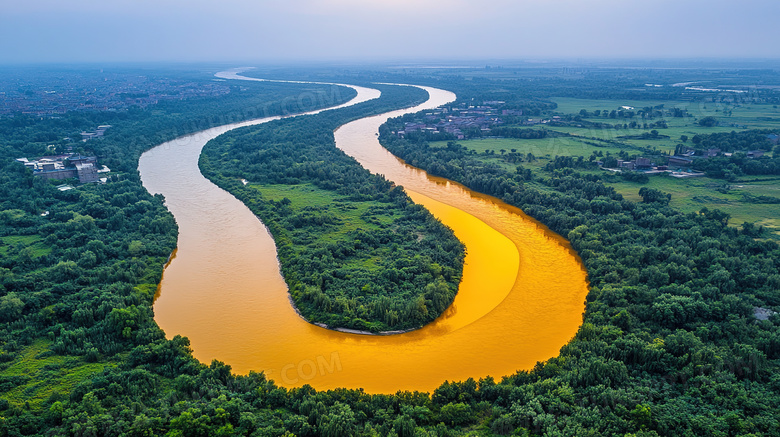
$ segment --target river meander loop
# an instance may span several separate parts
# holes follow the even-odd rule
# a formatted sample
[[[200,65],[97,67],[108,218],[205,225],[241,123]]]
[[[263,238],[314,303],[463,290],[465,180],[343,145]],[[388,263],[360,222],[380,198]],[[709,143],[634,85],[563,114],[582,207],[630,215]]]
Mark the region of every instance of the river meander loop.
[[[394,393],[400,390],[432,391],[446,380],[504,376],[554,356],[573,337],[581,323],[588,286],[584,267],[567,242],[517,208],[407,165],[380,146],[375,134],[386,118],[433,108],[456,99],[452,92],[422,86],[429,94],[429,100],[415,107],[357,120],[340,127],[335,133],[336,145],[368,169],[404,187],[413,200],[423,205],[450,228],[467,247],[463,278],[453,305],[435,321],[418,330],[398,335],[374,336],[344,333],[320,328],[301,319],[291,305],[286,284],[280,274],[275,245],[265,226],[238,200],[200,175],[198,159],[205,142],[233,128],[270,121],[276,117],[214,128],[168,142],[146,152],[138,163],[144,185],[151,193],[162,193],[179,226],[178,252],[165,271],[154,307],[156,321],[170,338],[177,334],[189,337],[196,358],[207,363],[216,358],[232,366],[235,372],[261,371],[282,386],[293,387],[308,384],[317,389],[362,388],[371,393]],[[358,91],[358,95],[344,107],[379,97],[379,90],[348,85]],[[236,70],[217,74],[225,80],[261,80],[239,76]]]

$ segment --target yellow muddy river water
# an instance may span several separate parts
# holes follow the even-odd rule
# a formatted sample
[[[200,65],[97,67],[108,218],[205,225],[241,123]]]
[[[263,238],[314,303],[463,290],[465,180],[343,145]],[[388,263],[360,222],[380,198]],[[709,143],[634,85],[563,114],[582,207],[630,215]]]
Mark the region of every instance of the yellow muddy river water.
[[[178,250],[165,271],[154,307],[156,321],[170,338],[177,334],[190,338],[195,357],[207,363],[216,358],[232,366],[235,372],[261,371],[282,386],[293,387],[309,384],[317,389],[362,388],[371,393],[394,393],[399,390],[431,391],[447,380],[477,379],[489,375],[499,378],[557,355],[560,348],[572,338],[581,323],[587,286],[585,269],[566,241],[522,213],[519,209],[404,164],[379,145],[376,135],[379,126],[389,117],[436,107],[456,99],[452,92],[424,87],[431,98],[420,106],[351,122],[336,130],[336,145],[369,169],[406,188],[413,200],[425,206],[454,232],[467,248],[463,279],[453,305],[434,322],[418,330],[398,335],[372,336],[331,331],[305,322],[291,307],[286,284],[280,274],[275,245],[265,226],[239,201],[201,176],[196,162],[205,142],[235,127],[266,122],[274,118],[220,127],[186,136],[154,148],[141,157],[139,167],[144,185],[152,193],[162,193],[179,226]],[[379,91],[355,86],[359,94],[349,105],[379,97]],[[221,78],[249,80],[229,72],[220,74]]]

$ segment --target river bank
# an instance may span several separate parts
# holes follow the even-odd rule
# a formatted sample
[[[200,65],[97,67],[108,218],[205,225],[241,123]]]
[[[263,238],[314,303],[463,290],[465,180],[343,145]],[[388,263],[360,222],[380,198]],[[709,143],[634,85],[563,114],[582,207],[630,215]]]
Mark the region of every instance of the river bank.
[[[218,358],[238,372],[261,371],[282,386],[292,387],[309,384],[318,389],[361,388],[374,393],[394,393],[399,390],[431,391],[443,381],[507,375],[558,354],[558,349],[572,338],[580,324],[587,287],[585,271],[564,240],[528,218],[520,210],[405,165],[382,148],[376,138],[377,128],[387,117],[436,107],[456,97],[448,91],[429,89],[430,101],[416,107],[350,122],[336,130],[336,145],[371,170],[404,187],[412,198],[453,229],[468,250],[460,291],[449,309],[434,322],[417,330],[396,335],[362,335],[324,329],[303,321],[290,305],[288,289],[280,273],[273,240],[247,207],[200,175],[197,161],[207,136],[163,148],[143,163],[142,178],[149,191],[162,192],[180,227],[179,250],[164,274],[160,297],[155,304],[155,318],[169,337],[179,334],[189,337],[195,356],[204,363]],[[158,166],[160,172],[146,171]]]

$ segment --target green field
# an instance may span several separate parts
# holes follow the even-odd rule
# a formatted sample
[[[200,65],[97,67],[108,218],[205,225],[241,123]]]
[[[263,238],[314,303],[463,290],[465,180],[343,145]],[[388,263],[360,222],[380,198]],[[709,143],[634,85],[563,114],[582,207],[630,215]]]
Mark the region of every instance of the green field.
[[[15,386],[3,394],[3,398],[7,399],[11,404],[22,407],[27,404],[32,408],[39,408],[42,403],[48,399],[58,396],[63,399],[67,399],[70,393],[77,384],[92,377],[111,364],[104,361],[99,363],[86,363],[81,358],[56,355],[50,350],[51,342],[42,340],[38,340],[31,345],[21,350],[13,361],[2,365],[3,383]]]
[[[609,152],[615,154],[623,149],[616,146],[606,144],[602,147],[593,146],[573,137],[548,137],[550,138],[534,139],[492,138],[457,141],[458,144],[480,153],[491,150],[498,154],[502,149],[509,152],[513,149],[524,155],[531,153],[537,157],[574,156],[589,156],[595,151],[600,151],[605,154]],[[446,141],[430,142],[431,147],[446,147]]]
[[[598,139],[609,141],[617,141],[625,145],[625,149],[632,153],[641,152],[644,148],[652,149],[656,149],[660,152],[668,153],[673,152],[676,145],[680,143],[679,137],[684,134],[692,137],[695,133],[678,131],[673,128],[658,130],[660,136],[667,136],[671,138],[660,137],[657,139],[629,139],[620,137],[641,135],[650,131],[643,129],[633,129],[591,128],[564,126],[560,127],[550,127],[550,130],[568,134],[591,141]]]
[[[558,104],[557,112],[565,114],[578,114],[582,108],[591,112],[597,110],[610,110],[617,109],[622,106],[632,106],[636,111],[649,106],[664,105],[664,109],[679,108],[687,111],[692,117],[679,118],[669,117],[664,118],[669,125],[669,129],[660,129],[663,134],[677,133],[677,129],[683,129],[678,132],[689,134],[721,132],[727,132],[744,128],[751,129],[780,129],[780,108],[767,104],[733,104],[718,102],[674,101],[629,101],[563,98],[552,98],[551,100]],[[708,116],[715,117],[723,125],[711,128],[701,127],[694,120]],[[594,122],[617,123],[619,119],[598,117],[585,119]],[[626,124],[632,120],[643,121],[638,116],[633,119],[626,119]],[[730,126],[735,124],[741,127]]]
[[[571,135],[538,139],[515,139],[493,138],[458,141],[464,146],[481,153],[491,149],[497,153],[502,149],[509,152],[512,148],[523,154],[531,153],[537,156],[590,156],[594,151],[609,152],[615,154],[624,149],[631,155],[650,155],[654,151],[665,154],[673,153],[675,146],[682,143],[680,138],[683,134],[690,138],[697,134],[706,134],[738,130],[751,129],[780,129],[780,110],[770,105],[751,104],[736,106],[709,102],[705,103],[681,101],[638,101],[596,100],[565,98],[552,98],[558,105],[557,112],[565,114],[578,114],[582,108],[590,111],[615,109],[621,106],[632,106],[637,109],[664,104],[664,108],[676,107],[688,110],[694,117],[677,118],[671,117],[662,118],[667,122],[668,129],[656,129],[661,137],[657,139],[633,139],[620,137],[643,135],[653,129],[636,128],[632,129],[599,128],[570,126],[549,126],[537,125],[532,129],[546,129],[550,131]],[[586,118],[586,121],[613,125],[618,123],[643,122],[642,118],[626,119],[596,118]],[[695,117],[710,116],[716,116],[725,126],[708,127],[699,126]],[[614,141],[621,142],[623,146],[606,143],[601,147],[585,143],[595,141],[598,145],[598,140]],[[447,141],[431,142],[433,147],[444,147]],[[724,108],[732,112],[727,116],[723,115]],[[662,120],[657,118],[647,122],[652,122]],[[740,127],[730,126],[737,123]],[[688,139],[687,144],[693,144]]]
[[[758,204],[745,202],[742,194],[747,193],[757,196],[764,196],[780,197],[780,182],[776,181],[760,182],[738,182],[731,184],[727,184],[722,180],[703,177],[686,178],[680,179],[662,176],[651,176],[648,184],[642,184],[627,182],[608,183],[626,198],[635,201],[642,201],[637,192],[643,187],[654,188],[673,195],[669,205],[683,212],[695,212],[700,210],[704,207],[721,210],[731,216],[729,224],[733,226],[739,226],[748,221],[765,227],[780,237],[780,204]],[[718,191],[725,188],[725,192]]]
[[[736,104],[720,102],[696,101],[647,101],[586,99],[564,98],[555,97],[550,99],[558,105],[557,112],[563,113],[578,114],[583,108],[591,112],[597,110],[611,110],[626,106],[634,107],[635,111],[643,108],[664,105],[664,109],[677,108],[685,110],[695,118],[710,116],[717,118],[722,124],[735,124],[746,125],[749,129],[780,128],[780,109],[774,105],[749,103],[743,104]],[[616,119],[596,118],[591,121],[616,122]],[[715,95],[703,94],[701,99],[716,97]],[[666,117],[667,123],[676,119]],[[702,128],[706,129],[718,129],[716,128]]]
[[[22,251],[26,249],[28,254],[32,259],[47,255],[52,249],[44,244],[41,237],[36,235],[26,236],[17,236],[8,236],[0,237],[0,255],[7,256],[10,249],[21,246]]]
[[[391,225],[396,217],[386,206],[379,202],[366,201],[360,202],[345,199],[345,197],[331,191],[321,189],[311,184],[288,185],[278,184],[270,184],[266,185],[250,184],[249,186],[260,191],[264,199],[276,201],[281,201],[285,198],[290,199],[290,208],[296,212],[308,211],[314,214],[329,215],[336,219],[338,225],[330,226],[327,231],[318,236],[318,240],[324,242],[337,240],[349,233],[359,229],[367,231],[376,230]]]
[[[557,112],[568,114],[578,114],[582,108],[589,111],[617,109],[621,106],[631,106],[637,109],[664,104],[664,109],[675,108],[686,109],[693,117],[678,118],[664,117],[669,127],[665,129],[657,129],[661,135],[669,136],[671,138],[655,140],[634,140],[617,138],[626,135],[639,135],[649,130],[641,129],[603,129],[568,127],[555,127],[550,129],[579,136],[600,138],[607,140],[617,140],[635,146],[654,148],[665,151],[673,151],[676,144],[681,143],[680,136],[685,135],[690,138],[697,134],[706,134],[748,129],[776,129],[780,132],[780,109],[773,105],[761,104],[744,104],[736,105],[717,102],[661,101],[634,101],[552,98],[558,105]],[[624,120],[596,117],[584,119],[588,121],[612,124],[620,122],[627,123],[631,121],[644,122],[639,117]],[[698,125],[697,119],[712,115],[723,125],[714,127],[703,127]],[[660,120],[655,119],[648,122]]]
[[[372,201],[355,202],[331,191],[321,189],[311,184],[286,185],[282,184],[250,184],[249,186],[259,191],[265,199],[279,202],[286,198],[290,201],[289,206],[293,213],[306,217],[328,217],[330,225],[320,226],[316,235],[303,230],[294,230],[291,235],[295,241],[325,247],[329,244],[344,242],[354,231],[361,230],[371,233],[391,226],[398,217],[388,205]],[[378,268],[379,256],[353,258],[344,263],[343,267],[367,268],[371,270]]]
[[[285,198],[289,199],[296,208],[311,207],[316,207],[329,204],[339,200],[342,196],[336,196],[333,192],[320,189],[312,184],[287,185],[283,184],[249,184],[248,186],[261,192],[264,199],[275,201],[280,201]]]
[[[646,185],[627,182],[609,183],[628,199],[639,201],[638,191],[643,185],[672,194],[671,206],[685,212],[697,211],[704,207],[719,209],[731,215],[730,225],[738,226],[745,222],[751,222],[768,228],[780,236],[780,205],[745,203],[743,194],[780,197],[780,178],[766,177],[744,178],[742,182],[728,183],[722,180],[707,178],[691,178],[683,179],[653,176]],[[637,109],[663,104],[665,108],[678,107],[697,117],[714,116],[722,123],[735,124],[751,129],[780,129],[780,109],[772,105],[754,104],[736,105],[708,102],[666,101],[631,101],[552,98],[558,105],[557,112],[577,114],[582,108],[590,111],[616,109],[621,106],[632,106]],[[680,135],[686,135],[690,138],[697,134],[706,134],[744,129],[742,127],[720,126],[710,128],[699,126],[692,117],[680,118],[666,117],[669,128],[656,130],[670,138],[654,140],[620,139],[622,135],[639,135],[647,129],[599,129],[571,127],[555,127],[550,129],[582,137],[592,137],[607,140],[617,140],[632,146],[649,148],[672,153],[676,144],[681,144]],[[584,149],[558,147],[549,149],[561,154],[584,155]],[[589,122],[618,123],[617,119],[589,118]]]

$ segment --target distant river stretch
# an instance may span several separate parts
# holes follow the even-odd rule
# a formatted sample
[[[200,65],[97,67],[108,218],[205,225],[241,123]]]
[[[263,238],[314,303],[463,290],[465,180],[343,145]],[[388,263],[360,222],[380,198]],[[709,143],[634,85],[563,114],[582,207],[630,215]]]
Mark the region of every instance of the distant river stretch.
[[[453,305],[433,323],[413,332],[389,336],[372,336],[342,333],[321,328],[303,321],[291,307],[286,284],[280,274],[275,245],[265,226],[242,203],[201,176],[197,161],[205,142],[236,127],[267,122],[276,117],[210,129],[157,146],[141,156],[139,167],[144,185],[151,193],[162,193],[180,228],[176,256],[166,268],[154,308],[156,321],[170,338],[178,334],[190,338],[195,357],[208,364],[213,358],[225,362],[237,372],[261,371],[282,386],[293,387],[309,384],[317,389],[363,388],[370,393],[394,393],[399,390],[431,391],[445,381],[508,375],[559,354],[559,349],[573,337],[582,321],[587,285],[585,269],[566,241],[524,214],[521,210],[405,164],[381,147],[375,133],[387,118],[434,108],[455,100],[453,92],[423,86],[430,99],[419,106],[361,119],[342,126],[335,132],[337,147],[355,158],[364,167],[404,187],[414,201],[423,205],[452,230],[467,247],[463,279]],[[380,97],[379,90],[352,86],[359,94],[344,107]],[[240,76],[238,70],[218,73],[222,79],[257,80]]]

